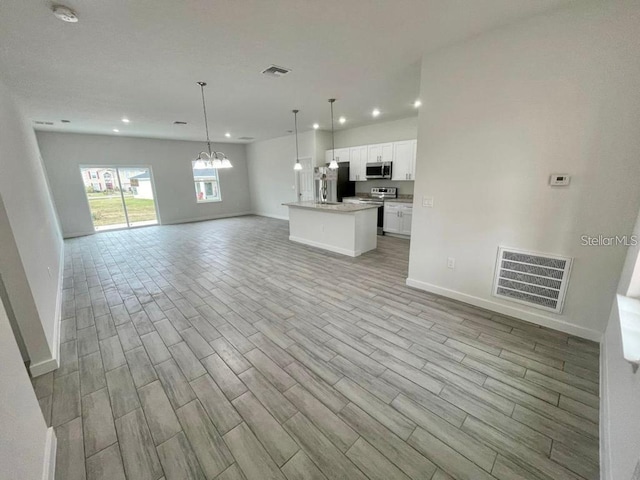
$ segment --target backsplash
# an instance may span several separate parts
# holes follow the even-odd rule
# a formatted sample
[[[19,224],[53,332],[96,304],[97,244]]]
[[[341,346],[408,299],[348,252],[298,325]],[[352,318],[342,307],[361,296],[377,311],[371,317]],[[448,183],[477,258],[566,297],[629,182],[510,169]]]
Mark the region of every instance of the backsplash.
[[[414,187],[414,181],[402,181],[380,180],[370,180],[366,181],[356,182],[356,193],[370,193],[372,187],[396,187],[398,195],[413,195]]]

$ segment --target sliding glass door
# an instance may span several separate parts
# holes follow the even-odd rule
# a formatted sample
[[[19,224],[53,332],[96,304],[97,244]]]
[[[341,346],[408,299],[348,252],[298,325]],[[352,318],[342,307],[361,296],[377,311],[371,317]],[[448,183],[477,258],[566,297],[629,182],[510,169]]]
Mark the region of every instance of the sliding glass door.
[[[151,169],[143,167],[122,167],[108,166],[106,167],[81,167],[81,173],[85,188],[95,230],[99,231],[157,224],[157,214]]]

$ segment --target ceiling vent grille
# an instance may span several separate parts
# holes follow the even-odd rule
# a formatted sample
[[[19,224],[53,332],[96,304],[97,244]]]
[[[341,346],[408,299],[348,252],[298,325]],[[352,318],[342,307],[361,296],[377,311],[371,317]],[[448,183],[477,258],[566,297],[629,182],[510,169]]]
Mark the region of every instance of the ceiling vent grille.
[[[281,77],[289,73],[290,73],[291,70],[286,68],[277,66],[276,65],[272,65],[262,71],[262,74],[264,74],[268,76],[277,77]]]
[[[245,136],[241,136],[243,137],[238,137],[238,140],[242,140],[247,141],[256,139],[254,138],[256,137]]]
[[[54,123],[50,121],[34,121],[34,124],[39,125],[45,125],[50,126],[54,125]]]
[[[499,247],[492,295],[537,308],[561,314],[563,308],[572,262],[571,258],[552,255],[541,254],[503,247]]]

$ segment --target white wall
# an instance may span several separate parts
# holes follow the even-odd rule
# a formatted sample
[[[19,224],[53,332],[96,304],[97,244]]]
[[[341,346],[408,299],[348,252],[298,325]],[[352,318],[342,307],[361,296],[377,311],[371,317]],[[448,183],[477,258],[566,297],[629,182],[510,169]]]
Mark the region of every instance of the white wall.
[[[417,139],[418,127],[418,115],[402,119],[389,121],[381,121],[360,127],[343,129],[335,131],[335,144],[336,148],[348,147],[362,145],[406,140]]]
[[[222,195],[222,203],[197,203],[191,167],[191,162],[201,150],[206,149],[206,144],[199,142],[138,138],[114,136],[45,132],[36,132],[61,224],[64,237],[94,233],[88,203],[80,173],[80,165],[97,165],[151,166],[155,188],[157,205],[162,225],[245,214],[251,211],[248,189],[248,177],[244,144],[214,144],[213,148],[223,152],[229,157],[233,165],[232,169],[220,171],[220,183]]]
[[[416,139],[418,130],[418,116],[412,116],[407,118],[385,122],[383,121],[360,127],[352,128],[341,130],[335,132],[335,143],[337,148],[388,142]],[[366,181],[356,182],[356,193],[369,193],[372,187],[394,187],[398,189],[398,194],[407,195],[413,194],[414,190],[414,181],[371,180]]]
[[[50,370],[57,367],[56,361],[59,345],[59,306],[61,291],[63,246],[57,219],[50,195],[33,129],[6,88],[0,83],[0,246],[0,271],[15,320],[23,340],[32,368],[37,373],[43,373],[40,369]]]
[[[640,2],[614,0],[606,2],[577,2],[571,7],[499,29],[423,58],[420,96],[423,103],[419,116],[418,153],[413,224],[408,283],[412,285],[592,339],[599,339],[606,325],[625,254],[624,247],[581,247],[581,235],[617,235],[631,233],[640,201],[640,134],[640,97],[637,92],[640,75]],[[490,295],[497,248],[501,245],[575,257],[564,313],[558,316],[497,299]],[[571,187],[554,189],[547,186],[550,173],[572,174]],[[422,208],[421,199],[426,195],[435,197],[435,208]],[[456,270],[446,269],[447,257],[456,257]]]
[[[2,430],[0,437],[0,458],[1,478],[9,479],[39,480],[45,478],[54,478],[43,476],[45,465],[49,468],[54,467],[48,460],[55,461],[55,443],[51,445],[46,442],[55,442],[55,436],[52,429],[48,430],[27,373],[24,367],[3,306],[0,301],[0,386],[0,423]]]
[[[631,479],[636,465],[640,459],[640,386],[640,371],[634,374],[629,363],[624,361],[619,317],[616,303],[614,302],[601,346],[601,370],[600,374],[601,384],[600,422],[601,456],[601,480]],[[632,296],[629,290],[633,278],[637,282],[639,272],[634,272],[634,268],[640,256],[640,245],[629,248],[618,288],[618,294]],[[640,236],[640,215],[638,215],[633,234]]]
[[[281,204],[296,201],[296,175],[293,169],[296,157],[295,138],[292,134],[287,136],[256,142],[247,145],[247,155],[252,208],[255,214],[284,219],[288,219],[288,208]],[[317,161],[316,132],[310,131],[299,133],[298,141],[300,158],[311,157],[315,165]],[[324,153],[322,153],[322,161],[324,161]]]

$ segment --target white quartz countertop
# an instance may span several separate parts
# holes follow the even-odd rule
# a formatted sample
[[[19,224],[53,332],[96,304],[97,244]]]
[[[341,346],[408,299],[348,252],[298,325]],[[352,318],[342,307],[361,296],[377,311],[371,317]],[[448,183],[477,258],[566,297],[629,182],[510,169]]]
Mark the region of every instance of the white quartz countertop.
[[[282,205],[294,208],[308,209],[338,213],[352,213],[365,210],[379,208],[379,205],[363,204],[336,203],[330,204],[323,204],[310,201],[306,201],[302,202],[298,202],[286,203]]]

